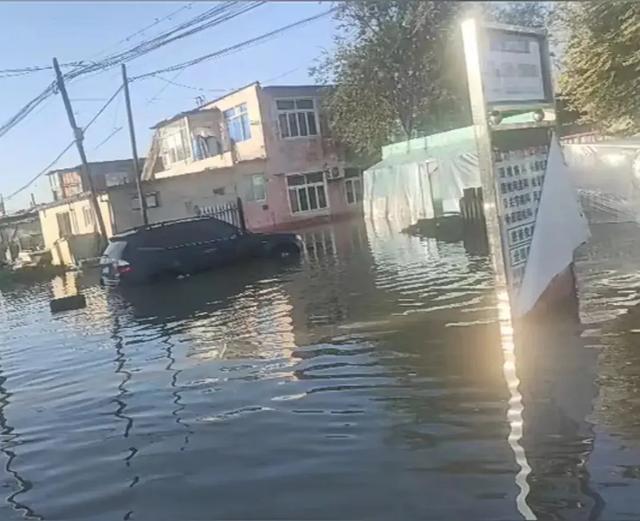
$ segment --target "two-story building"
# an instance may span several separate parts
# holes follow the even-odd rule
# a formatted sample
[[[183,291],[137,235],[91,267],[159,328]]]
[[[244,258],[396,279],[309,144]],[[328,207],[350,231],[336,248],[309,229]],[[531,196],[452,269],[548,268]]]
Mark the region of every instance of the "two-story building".
[[[256,82],[193,110],[179,114],[154,126],[155,133],[142,176],[145,193],[157,204],[147,212],[151,222],[197,215],[217,205],[241,198],[248,228],[255,229],[290,228],[360,212],[362,197],[361,170],[345,161],[345,151],[329,134],[320,107],[323,86],[262,86]],[[141,215],[130,210],[136,195],[134,185],[109,190],[117,230],[141,223]]]
[[[76,264],[85,259],[99,255],[100,245],[97,221],[91,202],[89,184],[80,165],[47,172],[54,202],[40,206],[38,214],[45,248],[51,251],[53,264],[60,265]],[[116,232],[115,220],[107,192],[115,187],[135,183],[135,173],[132,159],[89,163],[89,170],[94,187],[98,195],[98,203],[108,236]]]

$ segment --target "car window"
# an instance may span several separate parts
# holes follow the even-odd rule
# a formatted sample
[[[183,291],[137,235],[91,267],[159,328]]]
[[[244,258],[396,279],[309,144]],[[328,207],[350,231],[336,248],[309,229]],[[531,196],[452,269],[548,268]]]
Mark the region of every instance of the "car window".
[[[127,245],[127,241],[114,241],[109,243],[103,255],[106,257],[117,260],[122,258],[123,253]]]
[[[228,223],[220,221],[214,220],[209,221],[203,221],[202,223],[206,229],[208,233],[211,233],[213,237],[218,238],[227,238],[232,236],[238,234],[238,229],[234,226]]]
[[[205,219],[207,220],[196,221],[188,223],[183,232],[185,240],[192,242],[214,240],[227,238],[238,233],[238,229],[232,225],[228,223],[214,219]]]
[[[181,232],[177,225],[170,225],[152,228],[144,231],[140,237],[140,246],[144,248],[164,248],[174,246],[184,241],[183,240]]]
[[[238,229],[234,226],[228,223],[214,219],[208,219],[204,220],[187,221],[149,229],[144,232],[141,238],[141,246],[148,248],[161,247],[171,247],[191,243],[227,238],[239,233]]]

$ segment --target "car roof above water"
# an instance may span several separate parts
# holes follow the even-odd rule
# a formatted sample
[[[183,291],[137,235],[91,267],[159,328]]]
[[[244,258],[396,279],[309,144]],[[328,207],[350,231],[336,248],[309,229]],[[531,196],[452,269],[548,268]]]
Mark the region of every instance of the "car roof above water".
[[[208,221],[226,224],[230,226],[235,226],[220,219],[208,216],[203,216],[199,217],[192,217],[154,223],[145,226],[141,226],[129,229],[114,235],[110,239],[110,241],[126,241],[141,235],[144,234],[152,233],[159,230],[163,230],[176,225],[183,224],[206,222]]]

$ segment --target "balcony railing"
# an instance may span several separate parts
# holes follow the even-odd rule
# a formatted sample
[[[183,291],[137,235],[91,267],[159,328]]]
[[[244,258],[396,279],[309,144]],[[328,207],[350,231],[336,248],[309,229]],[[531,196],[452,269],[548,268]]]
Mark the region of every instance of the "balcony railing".
[[[155,172],[154,177],[157,179],[200,172],[204,170],[211,170],[230,167],[234,165],[233,153],[229,150],[217,155],[197,160],[190,159],[173,163],[163,170]]]

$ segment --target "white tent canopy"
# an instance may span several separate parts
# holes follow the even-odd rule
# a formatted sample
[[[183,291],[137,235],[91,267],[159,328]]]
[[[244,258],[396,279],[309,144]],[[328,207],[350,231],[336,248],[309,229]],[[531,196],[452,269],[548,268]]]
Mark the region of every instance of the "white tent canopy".
[[[448,212],[460,212],[459,203],[465,189],[481,186],[479,165],[472,126],[384,147],[381,161],[364,172],[364,216],[373,224],[382,220],[401,230],[421,219],[431,218]],[[515,264],[511,261],[511,272],[507,269],[514,315],[520,316],[530,311],[554,278],[571,264],[575,249],[590,237],[588,227],[583,216],[557,139],[552,135],[540,205],[536,211],[531,248],[526,248],[526,262],[522,281],[513,275]],[[523,251],[522,242],[509,243],[509,238],[514,234],[503,223],[502,236],[503,247],[514,246],[512,250]],[[512,123],[529,121],[532,115],[528,113],[504,119]],[[524,235],[520,228],[520,241]]]
[[[415,223],[419,220],[434,217],[436,213],[460,212],[459,202],[465,188],[481,187],[476,146],[473,127],[470,126],[385,146],[382,150],[382,160],[364,172],[364,209],[366,218],[374,221],[382,219],[403,228]],[[533,114],[527,113],[504,119],[509,123],[530,121]]]

